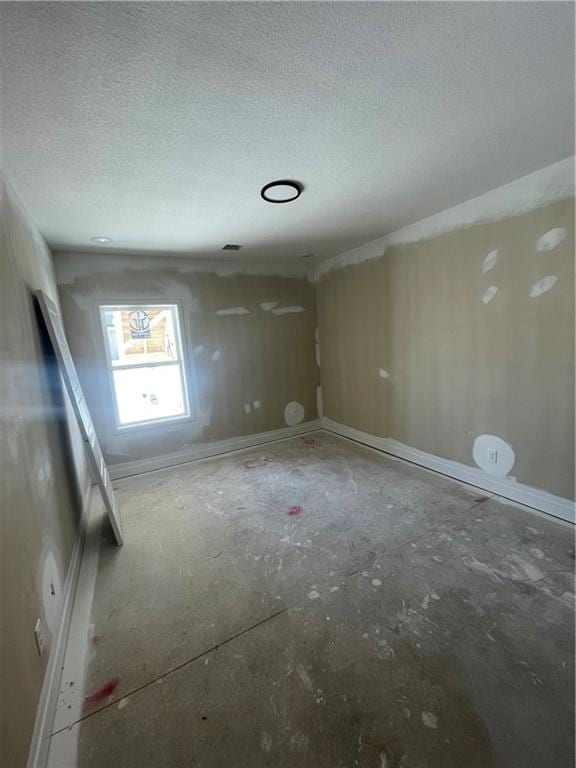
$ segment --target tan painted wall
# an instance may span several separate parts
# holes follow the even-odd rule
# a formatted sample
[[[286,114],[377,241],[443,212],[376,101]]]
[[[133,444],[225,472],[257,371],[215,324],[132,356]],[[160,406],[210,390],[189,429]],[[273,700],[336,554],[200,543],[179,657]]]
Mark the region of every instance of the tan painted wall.
[[[50,252],[21,209],[8,186],[0,179],[0,422],[0,571],[1,648],[0,653],[0,766],[25,766],[40,691],[56,618],[77,528],[80,506],[79,487],[85,492],[88,480],[83,457],[81,439],[74,423],[67,423],[65,414],[70,405],[63,397],[59,376],[50,373],[32,297],[34,289],[42,288],[52,299],[58,300]],[[42,659],[37,654],[33,633],[37,618],[41,618],[46,629],[48,644]]]
[[[316,286],[322,369],[321,373],[325,416],[377,436],[389,437],[441,457],[473,465],[472,448],[476,435],[495,434],[513,446],[517,460],[510,474],[519,481],[568,498],[574,497],[574,200],[565,200],[527,214],[451,232],[431,240],[389,248],[383,257],[327,273]],[[537,252],[536,241],[553,227],[566,227],[567,238],[551,252]],[[550,273],[559,279],[552,289],[538,298],[529,298],[531,286]],[[482,261],[493,248],[500,252],[495,268],[483,275]],[[490,284],[499,287],[496,296],[485,305],[481,298]],[[390,379],[379,378],[379,367],[390,372]]]
[[[116,256],[60,253],[55,256],[60,295],[69,342],[103,450],[110,464],[163,456],[183,450],[194,444],[262,432],[286,426],[283,410],[289,401],[301,402],[305,410],[305,421],[316,418],[316,387],[320,380],[314,354],[315,308],[314,286],[305,279],[251,275],[219,276],[213,273],[199,271],[194,262],[185,258]],[[117,431],[115,424],[98,311],[98,304],[128,302],[138,298],[163,303],[179,301],[182,311],[185,353],[198,417],[192,421]],[[259,306],[265,302],[278,302],[278,306],[304,306],[305,312],[277,316]],[[251,314],[218,316],[217,310],[240,306],[247,308]],[[259,400],[262,407],[247,414],[243,404]],[[212,360],[213,353],[219,353],[219,360]]]

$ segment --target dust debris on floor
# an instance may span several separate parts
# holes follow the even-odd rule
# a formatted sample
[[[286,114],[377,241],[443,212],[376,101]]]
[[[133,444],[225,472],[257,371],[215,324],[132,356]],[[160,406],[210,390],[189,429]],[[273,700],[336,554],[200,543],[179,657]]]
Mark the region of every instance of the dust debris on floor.
[[[570,527],[478,493],[470,488],[327,433],[317,434],[116,482],[130,545],[119,554],[103,526],[90,622],[94,625],[93,643],[76,675],[85,688],[83,704],[66,709],[64,688],[51,747],[51,766],[63,766],[63,754],[83,768],[165,766],[312,768],[343,767],[511,768],[572,765],[574,708],[573,541]]]

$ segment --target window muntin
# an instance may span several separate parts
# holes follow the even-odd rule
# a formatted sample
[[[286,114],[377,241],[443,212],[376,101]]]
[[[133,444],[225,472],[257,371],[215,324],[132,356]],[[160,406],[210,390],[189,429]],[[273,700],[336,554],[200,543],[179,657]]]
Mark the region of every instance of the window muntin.
[[[122,428],[190,417],[178,311],[178,305],[103,305],[99,307],[114,398],[117,427]]]

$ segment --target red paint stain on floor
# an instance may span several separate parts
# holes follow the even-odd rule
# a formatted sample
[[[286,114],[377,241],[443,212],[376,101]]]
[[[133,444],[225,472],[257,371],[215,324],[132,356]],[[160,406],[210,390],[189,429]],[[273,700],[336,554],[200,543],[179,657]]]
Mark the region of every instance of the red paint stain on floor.
[[[303,511],[303,508],[300,506],[293,506],[289,508],[288,515],[292,516],[296,516],[300,515]]]
[[[475,502],[480,503],[487,501],[490,497],[485,496],[481,496],[477,498],[476,497]]]
[[[84,705],[85,710],[91,708],[99,704],[108,699],[108,697],[112,696],[116,690],[119,681],[117,677],[108,682],[97,691],[89,696],[86,697]]]
[[[576,560],[576,555],[574,551],[570,551],[569,554],[569,555],[572,560]]]
[[[302,438],[303,443],[308,446],[316,447],[319,445],[319,441],[314,438],[310,437],[306,437],[308,438]]]

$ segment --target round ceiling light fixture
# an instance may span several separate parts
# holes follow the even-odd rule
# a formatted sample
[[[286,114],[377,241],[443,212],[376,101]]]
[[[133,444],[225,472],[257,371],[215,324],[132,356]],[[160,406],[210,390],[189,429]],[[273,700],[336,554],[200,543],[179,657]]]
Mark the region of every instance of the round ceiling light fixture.
[[[297,199],[301,194],[303,190],[303,185],[299,182],[291,180],[278,180],[269,183],[264,186],[261,191],[261,197],[266,201],[272,203],[286,203]]]
[[[90,241],[94,243],[100,244],[104,244],[111,243],[112,239],[108,237],[104,237],[100,236],[98,237],[94,237],[90,238]]]

